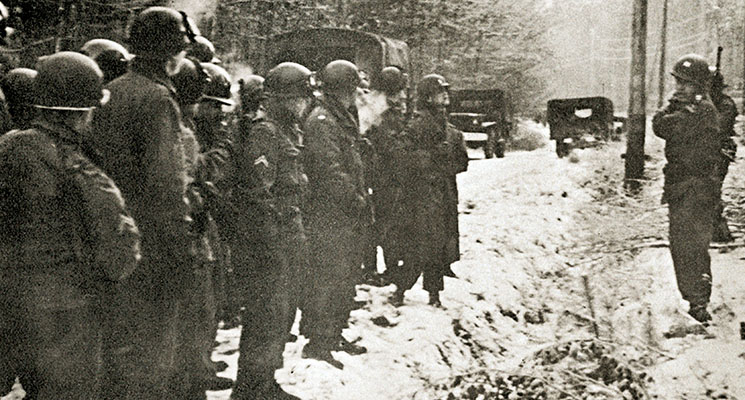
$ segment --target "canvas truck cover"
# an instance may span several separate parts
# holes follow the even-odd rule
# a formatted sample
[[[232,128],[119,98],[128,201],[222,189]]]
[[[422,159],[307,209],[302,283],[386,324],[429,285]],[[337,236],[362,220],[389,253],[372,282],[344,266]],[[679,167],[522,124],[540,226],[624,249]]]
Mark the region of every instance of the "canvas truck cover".
[[[553,99],[548,101],[547,110],[547,120],[550,125],[575,124],[605,122],[613,122],[613,104],[610,99],[603,97],[585,97],[583,98]],[[585,118],[580,117],[576,115],[576,111],[590,109],[592,114]]]
[[[395,66],[406,72],[410,71],[409,58],[409,49],[405,42],[380,36],[375,34],[353,30],[334,28],[317,28],[289,32],[276,35],[269,38],[266,44],[266,59],[263,67],[264,73],[279,63],[289,61],[299,63],[314,71],[320,70],[328,63],[334,60],[343,59],[353,62],[370,77],[371,86],[376,87],[380,71],[387,66]]]

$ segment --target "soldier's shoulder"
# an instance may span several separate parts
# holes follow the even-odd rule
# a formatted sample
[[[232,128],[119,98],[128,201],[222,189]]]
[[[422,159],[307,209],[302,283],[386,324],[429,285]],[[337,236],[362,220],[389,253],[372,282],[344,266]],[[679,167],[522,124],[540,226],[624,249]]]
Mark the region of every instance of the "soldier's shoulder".
[[[325,106],[321,105],[317,105],[309,114],[305,121],[305,127],[313,127],[326,125],[334,122],[335,120],[333,115]]]
[[[11,131],[0,137],[0,154],[4,160],[19,160],[36,161],[53,158],[56,152],[54,143],[48,136],[37,129],[32,128],[25,130],[19,130]]]
[[[111,100],[115,101],[122,98],[136,98],[138,97],[152,101],[164,101],[172,98],[173,94],[170,88],[163,83],[155,81],[144,76],[133,72],[129,72],[109,83],[106,87],[111,93]]]

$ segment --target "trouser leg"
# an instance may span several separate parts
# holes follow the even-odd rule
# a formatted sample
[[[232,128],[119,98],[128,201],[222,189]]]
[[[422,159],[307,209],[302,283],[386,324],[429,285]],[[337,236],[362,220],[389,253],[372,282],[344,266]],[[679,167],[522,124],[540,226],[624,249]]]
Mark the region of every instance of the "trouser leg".
[[[711,291],[711,279],[710,258],[708,250],[712,232],[712,224],[714,204],[705,194],[692,191],[682,198],[677,200],[669,205],[669,226],[670,248],[675,270],[678,287],[683,298],[693,306],[699,306],[708,304]]]

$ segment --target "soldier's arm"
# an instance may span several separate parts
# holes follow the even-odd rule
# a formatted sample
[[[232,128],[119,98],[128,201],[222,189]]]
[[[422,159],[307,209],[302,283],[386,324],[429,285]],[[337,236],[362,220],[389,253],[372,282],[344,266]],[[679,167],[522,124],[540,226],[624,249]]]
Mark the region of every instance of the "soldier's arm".
[[[89,161],[81,157],[77,157],[70,162],[68,172],[78,188],[82,201],[81,217],[88,232],[87,239],[92,254],[90,258],[94,267],[104,274],[107,279],[117,281],[127,278],[136,268],[140,259],[140,235],[134,220],[129,214],[119,190],[111,179]]]
[[[675,132],[679,130],[679,123],[683,117],[682,113],[687,112],[681,108],[677,102],[672,101],[666,107],[656,112],[652,120],[652,126],[654,134],[659,137],[666,140],[670,139]]]
[[[276,176],[277,155],[276,146],[276,128],[266,122],[260,122],[253,126],[246,140],[246,150],[244,165],[251,171],[250,174],[256,178],[255,182],[261,185],[261,188],[254,188],[261,191],[261,196],[268,198],[270,195],[271,186],[274,184]]]
[[[329,122],[328,118],[319,117],[310,117],[305,125],[305,169],[311,187],[315,196],[319,196],[355,209],[363,199],[357,191],[355,180],[345,170],[342,157],[342,151],[333,138],[345,134],[337,131],[339,129]]]
[[[451,126],[451,133],[449,136],[453,139],[450,139],[451,143],[451,147],[449,159],[450,159],[451,173],[456,174],[466,171],[468,167],[468,156],[465,141],[462,132]]]

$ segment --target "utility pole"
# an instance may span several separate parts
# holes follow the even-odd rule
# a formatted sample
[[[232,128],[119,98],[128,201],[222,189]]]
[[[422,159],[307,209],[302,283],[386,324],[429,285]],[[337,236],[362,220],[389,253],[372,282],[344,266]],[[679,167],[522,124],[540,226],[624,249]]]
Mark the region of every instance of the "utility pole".
[[[629,127],[627,137],[627,148],[625,158],[625,186],[633,192],[641,188],[640,181],[643,176],[644,168],[644,148],[646,129],[646,98],[645,94],[646,68],[647,6],[647,0],[634,0],[633,7],[631,56],[630,93],[628,120]]]
[[[665,90],[666,50],[667,27],[668,11],[668,0],[664,0],[663,7],[662,23],[660,41],[660,54],[659,73],[658,92],[657,107],[662,108],[664,101]]]

